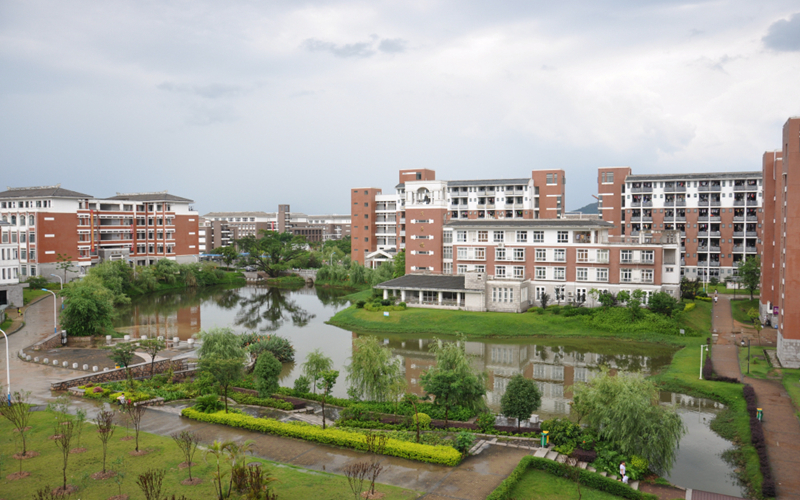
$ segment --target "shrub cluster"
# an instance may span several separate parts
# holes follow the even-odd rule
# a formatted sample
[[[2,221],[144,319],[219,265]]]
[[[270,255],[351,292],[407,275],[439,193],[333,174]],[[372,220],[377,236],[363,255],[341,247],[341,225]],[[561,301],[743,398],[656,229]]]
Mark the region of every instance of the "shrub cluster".
[[[294,405],[288,402],[272,398],[259,398],[255,396],[235,391],[230,391],[228,397],[238,403],[242,404],[274,408],[289,411],[294,410]]]
[[[242,347],[246,348],[251,354],[257,357],[262,351],[267,351],[273,354],[277,360],[283,363],[289,363],[294,362],[295,350],[289,340],[283,337],[274,334],[264,335],[256,333],[247,333],[241,335],[241,339]]]
[[[757,399],[754,389],[749,385],[745,385],[743,389],[743,393],[750,419],[751,441],[757,452],[759,459],[761,472],[763,477],[762,486],[762,495],[767,498],[776,496],[774,480],[772,476],[767,453],[766,442],[761,421],[757,417]]]
[[[687,303],[686,303],[684,308],[684,312],[688,312],[691,311],[696,308],[696,304],[693,302],[689,302]]]
[[[584,450],[579,448],[575,448],[572,453],[571,457],[583,462],[590,464],[595,461],[597,457],[597,453],[594,451]]]
[[[182,416],[204,422],[219,424],[261,432],[361,450],[367,450],[367,440],[364,434],[349,432],[334,428],[325,429],[302,423],[285,423],[270,419],[257,418],[247,415],[218,413],[206,414],[190,408],[182,410]],[[434,446],[400,441],[395,439],[389,439],[384,450],[384,454],[424,462],[455,466],[461,462],[461,452],[449,446]]]
[[[713,299],[711,297],[705,296],[701,296],[699,295],[695,297],[695,300],[700,300],[706,302],[712,302]]]
[[[527,456],[522,458],[518,465],[510,475],[488,496],[486,500],[508,500],[510,493],[521,479],[528,468],[542,470],[559,477],[566,477],[571,466],[546,459],[532,456]],[[656,500],[657,496],[632,489],[626,484],[587,470],[580,470],[578,481],[585,486],[623,498],[634,500]]]

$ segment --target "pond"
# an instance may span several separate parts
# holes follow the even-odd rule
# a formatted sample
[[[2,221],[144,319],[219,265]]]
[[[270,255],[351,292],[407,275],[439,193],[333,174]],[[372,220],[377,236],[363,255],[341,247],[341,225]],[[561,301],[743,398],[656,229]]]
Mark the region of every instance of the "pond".
[[[290,387],[301,372],[301,364],[308,353],[318,348],[332,359],[341,376],[333,392],[336,397],[346,397],[345,369],[357,334],[324,323],[348,302],[342,298],[348,292],[319,288],[304,288],[293,290],[254,286],[239,287],[217,287],[183,290],[134,298],[131,304],[120,310],[114,328],[136,338],[141,335],[176,337],[186,340],[204,330],[216,327],[230,327],[239,332],[276,333],[289,339],[296,349],[296,363],[284,366],[280,384]],[[604,366],[613,373],[655,373],[670,363],[675,349],[655,344],[596,339],[554,339],[533,338],[509,340],[495,339],[466,341],[465,350],[473,356],[475,368],[486,371],[488,378],[487,404],[495,411],[499,411],[500,401],[509,380],[518,373],[535,380],[542,391],[542,406],[538,412],[541,419],[566,416],[570,413],[571,387],[575,382],[590,381]],[[671,480],[683,486],[736,495],[742,494],[732,477],[732,469],[719,455],[731,445],[711,431],[707,426],[720,406],[714,402],[666,392],[661,394],[661,402],[677,404],[689,432],[682,442]],[[428,347],[437,340],[429,335],[380,335],[380,339],[399,360],[410,391],[422,395],[420,376],[436,362]]]

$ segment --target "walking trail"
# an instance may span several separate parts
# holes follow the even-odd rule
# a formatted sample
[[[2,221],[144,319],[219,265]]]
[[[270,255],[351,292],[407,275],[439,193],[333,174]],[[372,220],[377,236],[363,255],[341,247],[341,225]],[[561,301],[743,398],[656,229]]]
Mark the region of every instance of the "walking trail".
[[[800,467],[800,423],[795,415],[795,409],[788,394],[779,380],[758,379],[742,376],[738,358],[737,334],[732,317],[730,297],[720,294],[719,300],[713,307],[712,320],[713,328],[718,337],[712,351],[712,359],[715,372],[723,376],[737,378],[754,388],[759,405],[764,411],[763,425],[772,472],[776,483],[777,498],[781,499],[800,498],[800,475],[797,471]]]

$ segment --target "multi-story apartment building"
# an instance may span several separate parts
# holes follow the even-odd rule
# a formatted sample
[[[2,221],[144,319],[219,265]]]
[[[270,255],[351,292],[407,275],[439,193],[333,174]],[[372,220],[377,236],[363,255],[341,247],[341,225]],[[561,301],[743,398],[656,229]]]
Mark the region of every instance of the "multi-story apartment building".
[[[19,284],[19,250],[17,240],[18,233],[16,227],[5,221],[0,220],[0,309],[4,306],[23,306],[23,301],[22,288]]]
[[[410,169],[399,171],[399,182],[393,195],[384,195],[379,187],[355,188],[351,190],[352,236],[352,259],[366,265],[375,266],[391,258],[400,250],[407,249],[407,267],[432,267],[434,272],[442,272],[440,257],[435,257],[441,250],[441,233],[445,222],[455,220],[557,219],[564,216],[565,196],[565,176],[563,170],[534,170],[529,178],[474,180],[436,180],[435,171],[426,169]],[[409,264],[409,255],[413,249],[415,258]]]
[[[613,224],[597,220],[537,220],[533,219],[467,220],[447,221],[440,233],[434,233],[434,238],[440,237],[441,243],[432,250],[427,249],[420,260],[417,250],[407,250],[408,275],[378,285],[386,297],[399,295],[401,300],[412,306],[463,309],[469,310],[521,312],[534,305],[540,305],[542,294],[547,294],[554,303],[592,302],[590,290],[614,293],[641,289],[648,297],[659,290],[678,296],[680,279],[679,254],[679,233],[675,231],[644,233],[634,236],[609,236]],[[430,221],[415,221],[426,225]]]
[[[314,242],[340,239],[350,236],[350,216],[333,214],[317,215],[308,215],[297,212],[290,212],[290,205],[279,205],[279,211],[270,213],[261,211],[253,212],[215,212],[209,213],[202,217],[200,231],[200,247],[202,252],[210,252],[215,248],[227,246],[239,239],[246,236],[258,236],[262,230],[285,232],[303,236],[310,242]]]
[[[19,257],[19,277],[23,280],[30,276],[41,275],[47,277],[56,272],[59,261],[65,259],[74,265],[67,278],[83,273],[83,269],[104,260],[125,260],[134,265],[149,265],[164,257],[181,262],[196,261],[198,256],[198,215],[191,206],[192,201],[163,192],[122,194],[103,199],[96,199],[89,195],[64,189],[57,185],[53,186],[8,189],[0,194],[0,219],[10,224],[9,238],[16,246]]]
[[[681,273],[689,278],[704,280],[714,277],[721,280],[734,275],[739,262],[760,253],[763,215],[762,172],[731,172],[688,174],[633,175],[629,167],[603,167],[598,169],[598,189],[602,219],[615,225],[609,234],[616,236],[635,236],[641,233],[675,230],[681,233]]]
[[[761,265],[762,277],[760,295],[760,309],[762,320],[770,322],[777,330],[777,354],[782,366],[792,368],[800,368],[800,293],[796,293],[800,288],[800,117],[789,118],[783,127],[782,150],[770,152],[763,154],[764,208],[763,251]]]

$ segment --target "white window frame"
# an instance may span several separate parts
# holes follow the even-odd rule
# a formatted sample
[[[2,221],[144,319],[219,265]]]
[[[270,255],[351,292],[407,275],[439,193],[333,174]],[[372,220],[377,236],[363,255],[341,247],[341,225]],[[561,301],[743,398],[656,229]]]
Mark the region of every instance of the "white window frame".
[[[535,251],[535,261],[538,262],[546,262],[547,260],[547,253],[546,249],[540,248],[536,248]]]
[[[567,260],[566,253],[566,249],[561,248],[563,249],[554,249],[553,260],[555,262],[566,262]]]
[[[495,247],[495,260],[498,261],[503,261],[507,260],[506,248]]]
[[[523,248],[513,248],[512,250],[513,256],[513,260],[516,261],[524,261],[525,259],[525,249]]]
[[[569,231],[557,231],[557,242],[560,243],[569,243]]]
[[[540,230],[534,230],[533,233],[533,242],[536,243],[543,243],[544,241],[544,231]]]
[[[514,279],[515,278],[520,279],[524,278],[525,274],[525,267],[523,266],[513,266]]]
[[[535,279],[538,280],[546,280],[547,278],[547,267],[541,266],[536,266],[535,269]]]
[[[553,270],[553,279],[557,281],[565,281],[566,279],[566,267],[554,267]]]
[[[580,268],[576,268],[576,281],[588,281],[588,268],[582,268],[578,267]]]
[[[526,231],[516,231],[516,242],[519,243],[527,243],[528,239],[528,232]]]
[[[505,241],[505,231],[498,231],[494,230],[496,231],[492,231],[492,241],[496,243],[501,243]]]
[[[628,268],[621,268],[620,271],[620,282],[623,283],[630,283],[633,281],[632,274],[632,269]]]

